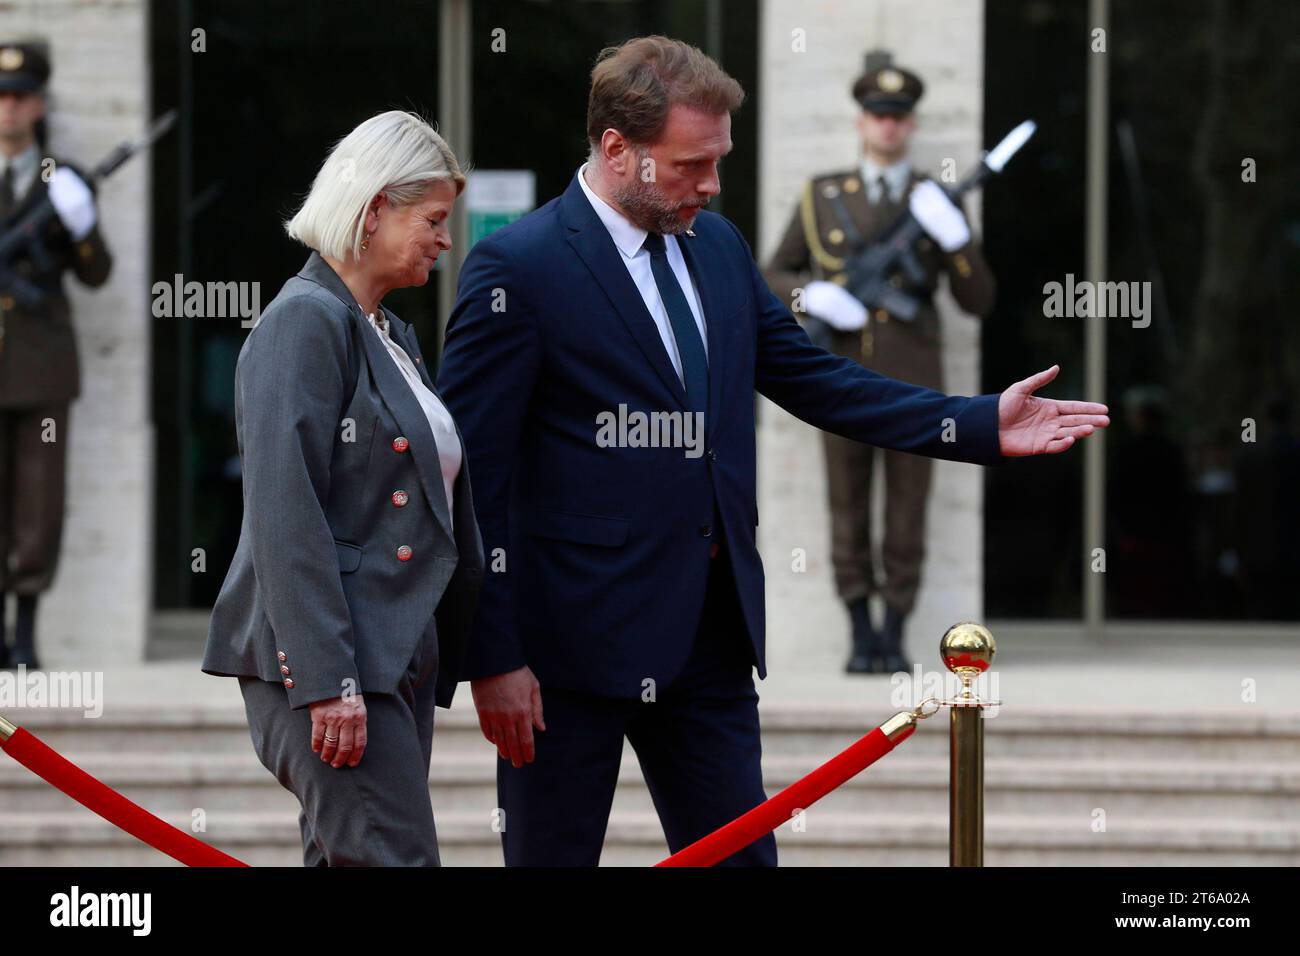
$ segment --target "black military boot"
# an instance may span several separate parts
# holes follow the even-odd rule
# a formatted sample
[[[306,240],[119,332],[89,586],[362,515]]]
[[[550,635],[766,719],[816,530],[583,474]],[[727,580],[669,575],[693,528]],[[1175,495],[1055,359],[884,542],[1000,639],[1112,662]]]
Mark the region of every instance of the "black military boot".
[[[910,671],[912,666],[903,652],[903,628],[905,614],[886,604],[885,620],[881,638],[881,652],[884,658],[883,670],[887,673],[894,673],[900,671]]]
[[[880,652],[878,646],[877,636],[872,625],[867,598],[860,598],[847,604],[852,624],[852,652],[845,668],[846,673],[873,673],[877,671],[877,658]]]
[[[36,655],[34,635],[37,599],[37,595],[19,595],[15,628],[15,643],[10,655],[9,666],[14,669],[23,664],[29,670],[39,669],[40,665]]]
[[[8,634],[8,622],[7,617],[8,595],[0,590],[0,669],[9,668],[9,651],[7,642]]]

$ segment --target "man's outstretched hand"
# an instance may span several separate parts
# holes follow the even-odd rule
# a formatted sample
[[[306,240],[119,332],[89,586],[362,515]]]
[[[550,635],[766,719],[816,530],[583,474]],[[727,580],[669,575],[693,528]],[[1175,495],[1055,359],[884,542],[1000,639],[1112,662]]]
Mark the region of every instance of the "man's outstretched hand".
[[[1012,385],[1001,394],[998,404],[998,418],[1000,450],[1004,456],[1013,457],[1062,452],[1072,446],[1076,439],[1088,436],[1097,428],[1106,427],[1109,423],[1107,405],[1080,401],[1065,401],[1036,397],[1033,392],[1054,380],[1059,372],[1059,364]]]

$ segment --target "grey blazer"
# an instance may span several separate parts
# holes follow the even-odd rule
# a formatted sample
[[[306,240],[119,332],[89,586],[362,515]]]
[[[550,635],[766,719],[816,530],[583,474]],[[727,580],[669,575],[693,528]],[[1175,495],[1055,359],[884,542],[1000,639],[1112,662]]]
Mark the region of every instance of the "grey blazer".
[[[484,569],[483,550],[471,497],[468,463],[464,462],[454,485],[454,528],[449,518],[437,447],[423,410],[341,278],[314,252],[302,270],[287,282],[262,314],[242,347],[236,370],[236,425],[243,475],[244,513],[238,547],[212,612],[202,671],[220,676],[255,676],[285,684],[291,709],[340,696],[348,685],[359,692],[393,693],[427,628],[436,626],[438,645],[437,705],[449,707],[457,684]],[[412,328],[385,309],[393,338],[409,353],[427,386],[433,387]]]

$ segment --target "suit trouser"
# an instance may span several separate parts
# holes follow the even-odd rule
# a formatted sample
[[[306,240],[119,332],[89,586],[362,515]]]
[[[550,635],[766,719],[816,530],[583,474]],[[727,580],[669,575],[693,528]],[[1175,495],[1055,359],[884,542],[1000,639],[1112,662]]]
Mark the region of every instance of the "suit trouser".
[[[291,711],[284,686],[254,677],[239,677],[253,744],[260,760],[301,803],[300,823],[305,866],[439,866],[440,860],[428,784],[438,661],[436,627],[432,622],[393,694],[365,693],[367,745],[359,765],[334,768],[310,748],[312,725],[309,706]]]
[[[595,866],[599,861],[618,777],[625,736],[635,751],[672,853],[677,851],[763,802],[758,700],[752,676],[753,659],[724,551],[712,562],[704,610],[691,655],[682,674],[667,687],[658,687],[654,702],[619,699],[544,687],[541,698],[547,731],[534,731],[535,761],[520,768],[498,757],[498,797],[505,812],[502,839],[507,866]],[[720,864],[776,866],[776,840],[770,833]]]
[[[886,603],[907,615],[913,609],[920,583],[924,556],[926,511],[932,471],[932,460],[910,453],[879,449],[828,433],[823,433],[831,514],[832,562],[837,593],[845,603],[880,592]],[[871,490],[874,455],[884,455],[885,489],[885,526],[881,550],[884,575],[884,586],[877,588],[872,546],[871,517]]]
[[[66,449],[68,438],[68,402],[0,410],[0,592],[9,591],[22,595],[37,595],[50,587],[57,567],[64,518]]]

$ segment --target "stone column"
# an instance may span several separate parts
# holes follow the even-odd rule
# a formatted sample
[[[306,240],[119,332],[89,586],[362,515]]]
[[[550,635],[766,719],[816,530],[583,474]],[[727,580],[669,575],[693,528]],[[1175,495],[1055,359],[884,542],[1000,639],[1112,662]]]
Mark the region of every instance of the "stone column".
[[[964,0],[931,0],[923,5],[897,0],[764,0],[761,6],[760,187],[760,261],[773,251],[808,176],[855,165],[859,150],[854,123],[858,108],[848,93],[868,48],[891,49],[897,62],[917,72],[926,83],[911,155],[916,166],[937,175],[944,158],[955,158],[959,175],[970,168],[981,148],[983,53],[983,3]],[[783,673],[830,675],[841,673],[848,649],[849,620],[835,594],[829,564],[829,532],[823,456],[819,432],[763,399],[759,435],[759,539],[767,576],[769,669],[779,681]],[[937,461],[928,514],[927,554],[917,607],[907,624],[907,648],[928,670],[937,667],[937,642],[948,624],[982,614],[982,470],[974,466]],[[961,313],[944,288],[938,303],[943,322],[946,387],[953,394],[975,394],[979,389],[979,330],[977,321]],[[796,548],[806,553],[807,571],[791,570]]]
[[[137,157],[105,183],[99,196],[101,227],[115,260],[109,284],[89,292],[68,275],[82,364],[83,394],[71,407],[68,458],[67,508],[60,567],[53,588],[42,598],[38,620],[38,648],[44,665],[58,670],[142,661],[151,605],[154,435],[149,412],[150,383],[149,266],[150,181],[148,157]],[[29,0],[8,5],[0,21],[0,39],[41,40],[49,45],[53,72],[48,90],[49,150],[88,168],[120,141],[142,134],[149,118],[149,60],[147,6],[144,0]]]

